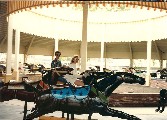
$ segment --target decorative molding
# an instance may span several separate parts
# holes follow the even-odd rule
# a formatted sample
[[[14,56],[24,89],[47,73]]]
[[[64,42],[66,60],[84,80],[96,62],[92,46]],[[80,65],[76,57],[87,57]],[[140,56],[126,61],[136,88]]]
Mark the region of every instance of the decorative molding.
[[[9,14],[21,11],[26,10],[29,8],[30,10],[33,6],[34,7],[40,6],[42,8],[44,6],[49,7],[49,5],[53,5],[54,6],[59,5],[61,8],[63,4],[67,4],[65,5],[69,6],[69,4],[74,4],[76,7],[78,4],[82,4],[82,7],[84,3],[85,5],[85,2],[83,1],[20,1],[14,0],[12,1],[8,1],[7,13]],[[115,2],[111,1],[89,1],[89,7],[93,6],[91,5],[96,5],[98,7],[100,4],[104,6],[109,5],[114,6],[112,5],[117,4],[119,7],[121,4],[125,4],[127,8],[130,5],[134,6],[133,7],[137,6],[141,6],[141,10],[143,6],[146,7],[148,7],[148,11],[149,9],[149,8],[160,9],[161,11],[163,10],[167,10],[167,2],[145,2],[139,1],[141,2],[137,1],[130,2],[114,1]]]

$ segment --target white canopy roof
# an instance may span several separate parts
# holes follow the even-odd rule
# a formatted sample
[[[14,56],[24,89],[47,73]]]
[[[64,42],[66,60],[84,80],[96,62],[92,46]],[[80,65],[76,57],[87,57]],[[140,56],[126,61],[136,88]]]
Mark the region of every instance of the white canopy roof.
[[[87,36],[88,42],[92,41],[99,42],[103,40],[106,42],[119,42],[123,41],[127,42],[132,41],[141,41],[154,40],[163,39],[167,38],[166,30],[167,26],[167,13],[164,11],[160,12],[159,10],[154,11],[153,9],[147,10],[147,8],[140,9],[140,7],[134,7],[130,6],[126,7],[121,5],[121,8],[117,6],[112,7],[110,6],[102,7],[104,6],[95,7],[97,6],[91,6],[88,13],[88,38]],[[82,22],[83,12],[81,6],[75,7],[71,5],[67,8],[65,4],[63,7],[58,6],[54,7],[50,5],[48,8],[44,7],[42,9],[38,7],[33,9],[14,14],[12,14],[13,22],[13,29],[19,29],[23,32],[33,34],[44,37],[60,39],[72,40],[76,40],[81,41],[82,39]]]

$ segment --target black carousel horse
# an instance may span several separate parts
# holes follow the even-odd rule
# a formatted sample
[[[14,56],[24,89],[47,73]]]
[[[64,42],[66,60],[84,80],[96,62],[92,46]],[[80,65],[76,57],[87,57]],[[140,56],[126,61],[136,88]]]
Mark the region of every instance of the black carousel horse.
[[[7,68],[3,65],[0,65],[0,72],[4,72],[5,74],[6,69]]]
[[[104,116],[109,116],[116,117],[124,119],[133,120],[140,120],[140,119],[132,115],[130,115],[121,111],[114,110],[109,108],[107,103],[107,99],[118,86],[123,83],[136,83],[145,84],[145,80],[144,79],[131,74],[128,74],[122,77],[123,76],[114,75],[110,73],[91,72],[84,76],[83,74],[83,80],[86,85],[81,87],[73,87],[73,86],[69,84],[60,86],[61,85],[52,85],[52,87],[45,91],[45,94],[40,94],[42,95],[38,97],[35,102],[35,108],[32,109],[32,113],[28,114],[26,119],[32,119],[48,113],[51,113],[55,111],[62,111],[63,113],[67,113],[67,119],[69,119],[69,114],[71,114],[71,119],[74,119],[74,114],[89,114],[88,119],[90,120],[93,113],[98,113]],[[111,84],[107,84],[107,89],[103,90],[102,88],[100,91],[100,86],[105,85],[103,84],[107,82],[101,82],[106,80]],[[96,80],[100,78],[100,83]]]
[[[167,77],[167,69],[165,68],[161,70],[156,71],[159,72],[160,72],[160,78],[163,79],[166,77]]]
[[[82,78],[85,84],[85,86],[79,87],[75,87],[70,84],[70,83],[63,85],[57,85],[51,84],[50,80],[52,80],[51,75],[52,75],[52,71],[47,71],[47,74],[43,76],[43,80],[42,81],[38,81],[35,83],[27,82],[23,81],[19,83],[11,83],[5,84],[3,88],[0,91],[1,100],[3,101],[11,99],[18,99],[24,101],[25,101],[24,114],[23,120],[24,119],[33,119],[42,115],[56,111],[62,111],[63,113],[67,113],[67,119],[69,119],[69,114],[71,114],[71,119],[74,119],[74,114],[89,114],[88,119],[90,120],[93,113],[98,113],[104,116],[109,116],[116,117],[124,119],[133,120],[140,120],[140,119],[132,115],[130,115],[121,111],[114,110],[109,108],[107,103],[109,103],[107,99],[118,86],[124,82],[127,83],[134,83],[145,84],[145,80],[144,79],[131,74],[127,74],[122,76],[115,74],[103,72],[93,72],[85,73]],[[30,114],[27,115],[27,102],[34,102],[36,107],[32,109]],[[107,89],[102,88],[103,84]],[[24,85],[24,89],[19,87],[23,86],[21,85]],[[9,86],[13,86],[15,88],[13,88]],[[15,86],[19,86],[18,88]]]
[[[25,80],[27,81],[20,81],[22,82],[14,81],[6,83],[3,83],[3,86],[0,87],[0,102],[8,101],[13,99],[17,99],[23,101],[25,101],[24,110],[24,115],[23,119],[27,118],[26,117],[27,111],[27,102],[35,102],[37,97],[37,92],[39,92],[34,90],[37,90],[33,88],[35,88],[39,85],[40,81],[29,81]]]
[[[38,72],[42,72],[45,68],[45,66],[41,64],[35,65],[36,64],[32,64],[24,63],[25,69],[28,69],[29,73],[34,73],[35,74],[38,70]]]
[[[0,65],[0,71],[1,75],[3,73],[1,72],[6,73],[6,66],[2,65]],[[15,69],[11,68],[11,72],[13,72],[13,70]]]
[[[49,75],[48,74],[43,77],[46,83],[45,84],[43,80],[31,81],[28,80],[28,77],[23,77],[22,81],[11,81],[7,83],[0,81],[0,102],[8,101],[13,99],[17,99],[23,101],[25,101],[24,113],[24,117],[23,119],[27,118],[26,117],[25,115],[27,114],[27,102],[35,102],[37,97],[41,95],[41,94],[45,94],[48,93],[48,89],[50,88],[50,84],[49,86],[48,81]],[[46,70],[47,71],[45,68],[42,72],[42,74],[45,74]],[[67,69],[64,70],[70,71],[72,69],[67,70]],[[52,71],[50,70],[48,70],[48,71]],[[58,69],[60,69],[59,67]],[[46,78],[48,79],[45,79]]]
[[[167,90],[165,89],[161,89],[160,91],[160,95],[158,104],[158,108],[154,111],[162,113],[164,110],[167,103]]]

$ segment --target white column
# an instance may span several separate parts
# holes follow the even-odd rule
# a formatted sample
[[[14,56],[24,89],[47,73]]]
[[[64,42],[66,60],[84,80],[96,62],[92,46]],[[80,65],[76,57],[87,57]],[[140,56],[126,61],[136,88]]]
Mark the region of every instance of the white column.
[[[154,25],[152,21],[150,20],[151,21],[147,21],[149,22],[145,24],[148,24],[144,27],[147,27],[144,29],[147,29],[147,38],[148,36],[147,43],[147,69],[146,78],[145,81],[146,79],[146,84],[144,85],[149,86],[150,85],[151,75],[150,75],[151,61],[151,54],[152,40],[152,36],[151,38],[152,34],[152,29],[153,25]]]
[[[54,40],[54,51],[52,57],[53,60],[55,57],[55,52],[58,51],[58,43],[59,41],[57,37],[55,37]]]
[[[15,62],[14,66],[14,70],[16,73],[16,80],[19,81],[19,69],[18,71],[19,65],[19,57],[20,43],[20,31],[17,29],[15,33],[15,60],[14,64]]]
[[[103,72],[103,69],[104,65],[103,67],[104,61],[104,41],[102,39],[101,44],[101,57],[100,61],[101,59],[100,63],[101,61],[100,66],[100,71]]]
[[[106,64],[107,60],[107,50],[105,42],[104,44],[104,51],[105,63],[105,68],[107,68],[107,62]]]
[[[152,44],[151,40],[148,40],[147,43],[147,67],[146,80],[146,86],[149,86],[150,84],[151,77],[150,74],[151,58],[151,42]]]
[[[59,48],[58,47],[59,40],[57,36],[55,36],[54,41],[54,53],[53,51],[52,59],[56,58],[55,57],[55,52],[58,51]]]
[[[81,50],[81,72],[84,72],[86,70],[87,64],[87,26],[88,12],[88,3],[87,2],[83,2],[85,3],[83,7],[83,20],[82,35]]]
[[[53,60],[55,56],[55,52],[59,50],[59,35],[60,33],[59,32],[61,31],[59,27],[57,27],[61,24],[64,24],[60,22],[62,21],[58,20],[55,20],[57,21],[53,24],[54,30],[55,28],[54,42],[54,47],[52,57]]]
[[[13,34],[13,30],[12,26],[13,20],[11,15],[9,15],[8,18],[8,35],[7,50],[7,58],[6,67],[7,65],[6,69],[7,67],[6,74],[7,75],[11,75],[11,68],[12,54],[12,42]]]
[[[105,23],[103,26],[103,30],[101,44],[101,60],[100,67],[100,71],[103,72],[103,69],[104,65],[103,67],[104,61],[104,46],[105,32]]]
[[[55,42],[53,43],[55,43],[54,48],[54,52],[57,51],[58,51],[58,43],[59,41],[57,35],[54,39]]]

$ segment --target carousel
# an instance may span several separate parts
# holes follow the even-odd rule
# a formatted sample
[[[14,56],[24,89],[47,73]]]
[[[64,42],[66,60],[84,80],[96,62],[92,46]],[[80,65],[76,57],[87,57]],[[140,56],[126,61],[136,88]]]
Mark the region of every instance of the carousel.
[[[133,84],[137,83],[141,85],[149,86],[150,80],[150,63],[152,55],[152,43],[156,44],[156,40],[166,39],[167,37],[165,30],[167,27],[166,19],[167,21],[166,4],[165,2],[150,2],[134,1],[136,2],[122,1],[117,2],[107,1],[7,1],[7,12],[8,32],[6,73],[5,80],[0,91],[1,95],[1,101],[4,101],[12,99],[17,99],[25,101],[24,114],[23,119],[34,119],[51,112],[62,111],[62,117],[65,117],[63,113],[67,113],[66,119],[70,119],[69,115],[71,114],[71,119],[74,119],[74,114],[88,114],[88,119],[91,120],[92,113],[98,113],[105,116],[117,117],[121,119],[134,120],[141,120],[136,116],[109,108],[109,97],[112,97],[113,91],[123,83]],[[48,39],[52,39],[53,48],[44,44],[45,48],[42,48],[43,53],[53,55],[55,51],[60,50],[66,55],[71,54],[79,54],[81,57],[81,70],[82,80],[84,84],[83,86],[76,86],[68,82],[59,84],[59,77],[65,74],[71,74],[72,69],[67,68],[63,68],[46,70],[42,70],[42,80],[33,82],[27,81],[27,77],[21,81],[18,81],[19,77],[18,66],[19,63],[18,58],[20,51],[24,51],[24,48],[20,47],[21,39],[21,33],[39,36]],[[128,43],[128,49],[130,52],[129,59],[131,59],[131,66],[133,63],[133,55],[131,45],[136,42],[145,42],[146,53],[138,56],[147,58],[147,70],[146,77],[144,78],[137,76],[132,73],[128,73],[102,72],[103,70],[104,57],[111,57],[111,52],[113,48],[106,49],[106,43],[109,47],[114,42]],[[89,52],[89,56],[99,56],[101,59],[100,71],[86,70],[87,66],[88,48],[88,42],[92,44],[96,43],[100,44],[98,50]],[[68,47],[65,49],[59,47],[59,41],[65,40],[77,42],[80,42],[79,50]],[[11,60],[12,52],[15,53],[15,66],[13,74],[11,72]],[[28,115],[27,113],[27,102],[34,102],[35,106]],[[35,38],[36,37],[32,37],[29,45],[25,53],[27,54],[31,52],[37,53],[38,50],[30,51],[29,47],[31,46]],[[158,58],[154,53],[152,57],[156,56],[161,62],[163,55],[159,53],[157,46]],[[122,51],[121,57],[125,57],[126,52]],[[15,82],[10,81],[14,75]],[[57,76],[53,76],[53,73],[57,73]],[[15,43],[14,48],[14,52],[13,49],[13,42]],[[9,96],[3,97],[6,93]],[[159,107],[156,111],[160,111]],[[159,103],[162,103],[161,98]],[[119,54],[118,52],[115,56]],[[62,71],[67,71],[62,73]]]

